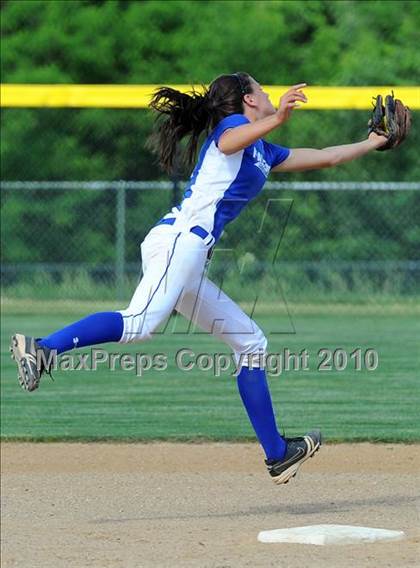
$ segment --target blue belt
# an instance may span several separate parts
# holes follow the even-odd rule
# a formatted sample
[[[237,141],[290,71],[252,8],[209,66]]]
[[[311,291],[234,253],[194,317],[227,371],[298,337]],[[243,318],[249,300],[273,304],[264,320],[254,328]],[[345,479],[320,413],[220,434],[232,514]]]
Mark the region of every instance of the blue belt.
[[[198,225],[195,226],[189,229],[191,230],[189,231],[197,235],[203,239],[204,240],[211,234],[202,227]],[[172,225],[174,224],[176,219],[174,218],[163,218],[155,225],[165,224]]]

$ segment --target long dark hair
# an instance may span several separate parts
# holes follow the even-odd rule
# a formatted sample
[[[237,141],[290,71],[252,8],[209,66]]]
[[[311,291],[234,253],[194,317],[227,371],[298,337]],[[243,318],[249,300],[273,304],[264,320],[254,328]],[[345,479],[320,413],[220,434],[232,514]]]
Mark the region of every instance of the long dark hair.
[[[178,152],[181,140],[188,136],[187,146],[181,149],[181,162],[190,169],[195,160],[199,139],[202,133],[208,134],[224,117],[237,113],[243,113],[243,96],[252,91],[251,78],[247,73],[242,72],[229,75],[221,75],[212,82],[208,89],[204,87],[202,93],[193,90],[188,93],[183,93],[169,87],[162,87],[156,90],[149,106],[158,112],[153,133],[148,140],[147,146],[157,154],[161,167],[169,173],[174,169],[175,156]]]

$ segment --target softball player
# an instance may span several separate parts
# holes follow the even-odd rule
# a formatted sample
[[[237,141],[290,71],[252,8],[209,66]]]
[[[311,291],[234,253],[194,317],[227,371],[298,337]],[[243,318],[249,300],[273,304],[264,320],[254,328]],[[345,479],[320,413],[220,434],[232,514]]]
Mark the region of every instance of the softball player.
[[[320,431],[313,431],[300,438],[283,438],[278,431],[261,355],[266,352],[267,341],[261,329],[234,302],[206,277],[205,270],[208,257],[226,225],[237,217],[241,211],[262,189],[269,172],[286,172],[330,167],[360,157],[386,143],[386,137],[371,133],[368,139],[358,143],[321,149],[291,149],[266,142],[262,137],[282,125],[300,103],[305,103],[304,83],[295,85],[282,96],[277,111],[259,83],[246,73],[218,76],[204,94],[184,94],[170,88],[161,88],[154,95],[150,106],[157,112],[157,127],[150,143],[158,155],[163,169],[171,170],[180,139],[187,138],[186,161],[192,166],[200,136],[203,132],[207,134],[181,204],[174,208],[152,228],[141,245],[143,276],[128,307],[121,311],[96,313],[40,339],[17,334],[13,336],[11,350],[18,367],[18,376],[21,386],[28,391],[36,389],[43,373],[48,370],[43,363],[37,365],[37,355],[41,349],[46,359],[52,349],[59,354],[72,349],[109,342],[129,343],[147,340],[174,309],[207,332],[211,333],[230,346],[240,369],[237,378],[239,392],[257,437],[263,448],[269,473],[277,484],[287,483],[302,464],[318,450],[321,444]]]

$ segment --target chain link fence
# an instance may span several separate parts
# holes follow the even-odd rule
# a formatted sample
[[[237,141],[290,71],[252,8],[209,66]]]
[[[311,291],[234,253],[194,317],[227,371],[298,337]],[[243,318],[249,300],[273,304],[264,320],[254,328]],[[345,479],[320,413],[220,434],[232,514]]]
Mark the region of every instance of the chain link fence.
[[[324,303],[357,303],[410,302],[420,296],[420,182],[283,182],[268,182],[258,198],[248,205],[239,218],[228,226],[218,245],[209,269],[210,276],[238,301],[252,302],[256,294],[271,302],[281,297],[289,302]],[[182,198],[183,182],[136,182],[128,181],[74,182],[5,182],[1,183],[2,209],[2,270],[3,296],[8,298],[93,300],[117,300],[123,304],[127,303],[141,274],[140,243],[152,226]]]

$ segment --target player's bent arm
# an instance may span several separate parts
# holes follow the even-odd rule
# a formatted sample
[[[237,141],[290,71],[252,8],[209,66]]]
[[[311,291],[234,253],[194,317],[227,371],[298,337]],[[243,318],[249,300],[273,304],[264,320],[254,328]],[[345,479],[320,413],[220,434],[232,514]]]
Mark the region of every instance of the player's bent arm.
[[[387,137],[377,135],[372,133],[369,138],[361,142],[350,144],[331,147],[327,147],[323,149],[299,148],[291,150],[291,153],[286,160],[270,170],[276,172],[283,172],[302,171],[314,169],[330,168],[338,165],[358,158],[381,146],[386,143]]]
[[[221,152],[227,155],[235,153],[245,148],[264,136],[282,124],[281,119],[275,114],[248,124],[244,124],[231,129],[227,129],[221,136],[218,143],[218,147]]]
[[[281,97],[280,101],[279,108],[271,114],[257,120],[253,120],[248,124],[241,125],[231,129],[227,129],[221,136],[218,142],[218,147],[221,152],[227,155],[233,154],[249,146],[267,134],[287,121],[290,117],[294,109],[299,106],[299,102],[307,103],[307,99],[302,90],[306,85],[306,83],[301,83],[293,86]],[[252,93],[244,94],[244,102],[248,105],[255,106]]]

